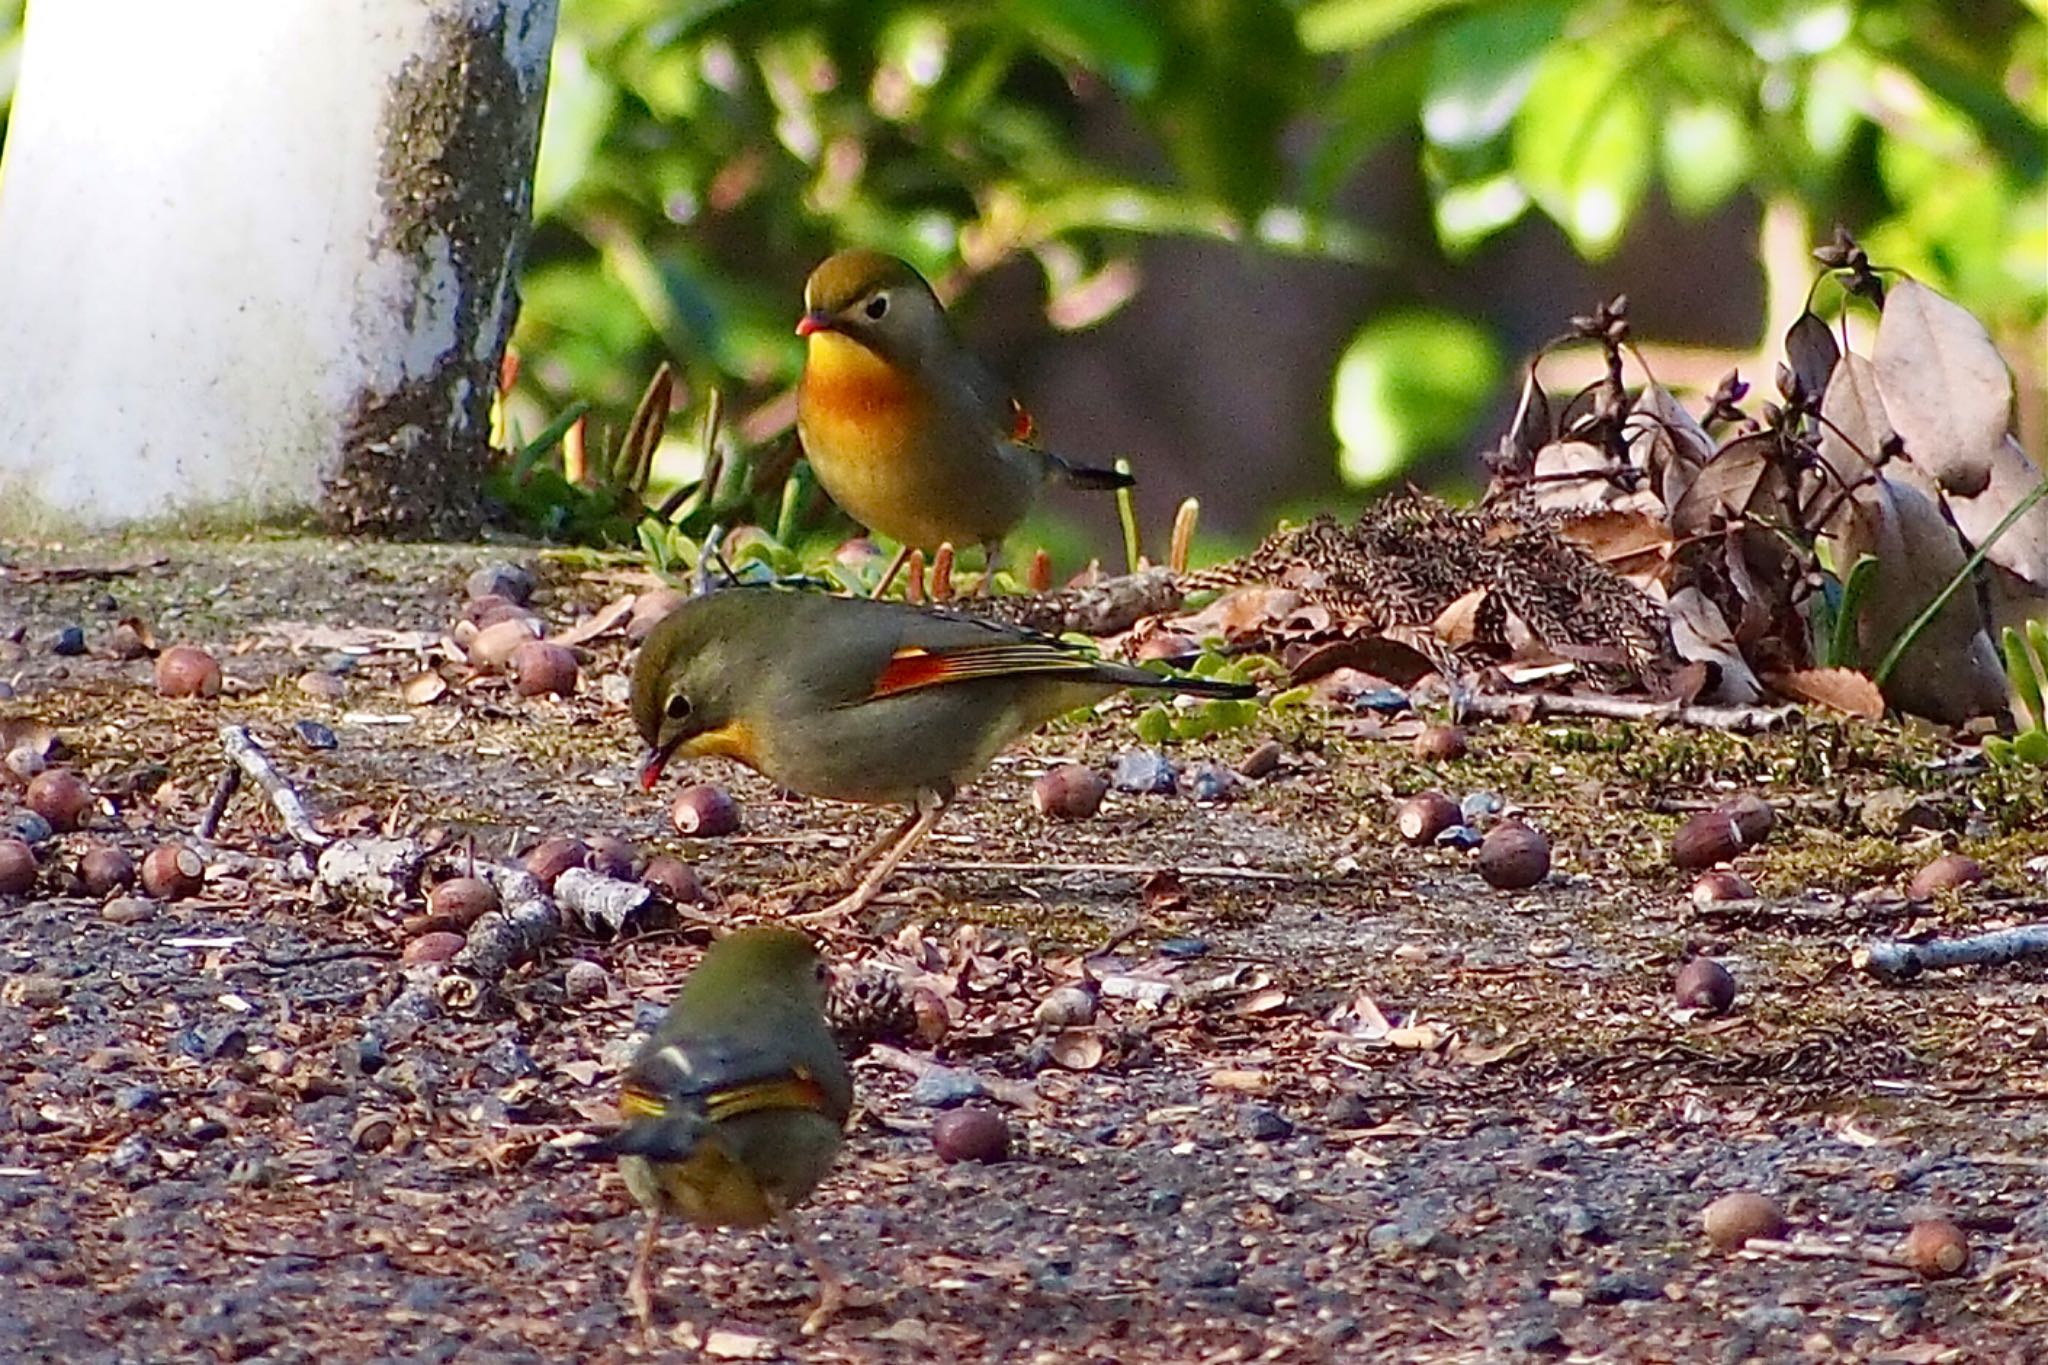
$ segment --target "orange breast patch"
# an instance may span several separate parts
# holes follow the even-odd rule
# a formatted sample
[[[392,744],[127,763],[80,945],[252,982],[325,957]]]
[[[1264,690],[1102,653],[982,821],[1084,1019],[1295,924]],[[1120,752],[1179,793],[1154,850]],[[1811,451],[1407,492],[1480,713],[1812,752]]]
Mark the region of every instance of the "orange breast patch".
[[[803,404],[810,414],[836,425],[855,425],[873,421],[906,405],[914,396],[908,376],[857,341],[835,332],[817,332],[810,337],[803,381]]]

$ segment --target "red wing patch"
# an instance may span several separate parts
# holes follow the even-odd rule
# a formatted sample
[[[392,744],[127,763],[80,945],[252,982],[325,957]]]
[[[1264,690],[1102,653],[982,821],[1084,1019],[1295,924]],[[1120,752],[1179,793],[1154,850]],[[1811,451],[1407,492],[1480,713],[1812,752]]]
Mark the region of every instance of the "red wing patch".
[[[1063,673],[1086,677],[1095,674],[1095,661],[1069,652],[1052,643],[1023,640],[964,647],[938,652],[911,645],[898,650],[877,678],[870,695],[870,700],[929,687],[970,680],[1027,674]]]
[[[1028,410],[1016,400],[1011,399],[1012,427],[1010,438],[1017,442],[1029,442],[1036,436],[1036,428],[1034,420]]]

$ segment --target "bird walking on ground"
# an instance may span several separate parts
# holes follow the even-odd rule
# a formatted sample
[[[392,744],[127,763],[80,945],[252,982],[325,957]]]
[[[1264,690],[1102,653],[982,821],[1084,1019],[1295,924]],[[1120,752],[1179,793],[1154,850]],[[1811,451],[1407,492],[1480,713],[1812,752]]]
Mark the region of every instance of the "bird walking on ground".
[[[820,1278],[820,1299],[803,1326],[807,1335],[822,1329],[844,1300],[839,1281],[789,1218],[790,1210],[809,1195],[835,1160],[852,1103],[852,1078],[825,1019],[826,972],[809,938],[785,927],[751,927],[736,932],[712,944],[626,1072],[621,1106],[625,1122],[592,1153],[617,1157],[628,1190],[648,1214],[627,1286],[628,1299],[645,1330],[653,1324],[652,1263],[665,1214],[712,1227],[784,1226]]]
[[[1008,624],[900,603],[761,587],[738,587],[692,599],[665,618],[645,640],[633,667],[631,694],[634,723],[650,748],[641,768],[642,785],[651,789],[671,755],[737,759],[787,789],[821,798],[909,807],[905,821],[850,860],[834,879],[848,894],[807,920],[842,918],[869,904],[962,788],[1012,742],[1060,715],[1129,687],[1239,700],[1256,694],[1249,684],[1162,675],[1091,656],[1059,640]]]
[[[902,543],[874,595],[884,593],[912,547],[934,552],[942,543],[983,545],[987,566],[977,592],[987,591],[1004,540],[1024,517],[1044,485],[1057,481],[1083,489],[1114,490],[1134,482],[1126,472],[1071,464],[1034,443],[1033,421],[1003,383],[960,343],[930,285],[907,262],[869,249],[836,253],[814,269],[806,284],[798,335],[806,338],[806,357],[798,392],[798,431],[803,448],[824,490],[857,522]]]

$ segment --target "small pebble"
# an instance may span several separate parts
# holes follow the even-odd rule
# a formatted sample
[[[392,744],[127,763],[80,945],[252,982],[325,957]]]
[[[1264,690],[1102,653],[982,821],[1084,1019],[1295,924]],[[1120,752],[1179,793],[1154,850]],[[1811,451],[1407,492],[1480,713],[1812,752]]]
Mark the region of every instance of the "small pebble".
[[[1236,797],[1239,780],[1236,774],[1225,765],[1211,761],[1202,761],[1190,766],[1180,779],[1180,784],[1193,801],[1215,804],[1228,802]]]
[[[1364,690],[1354,695],[1352,703],[1356,710],[1369,711],[1384,715],[1394,715],[1409,710],[1410,700],[1406,693],[1398,689],[1386,687],[1377,687]]]
[[[56,832],[50,821],[37,812],[27,809],[19,809],[0,817],[0,837],[12,837],[33,846],[40,846],[54,837]]]
[[[62,627],[53,637],[50,648],[52,653],[61,656],[76,656],[84,654],[86,650],[86,637],[82,627],[75,625]]]
[[[1456,824],[1440,831],[1434,841],[1435,846],[1464,851],[1469,851],[1478,847],[1483,843],[1484,837],[1479,830],[1465,824]]]
[[[341,700],[345,696],[346,686],[342,679],[333,673],[322,671],[309,671],[300,675],[296,681],[297,688],[304,694],[315,699],[332,702]]]
[[[157,911],[156,904],[151,900],[135,897],[116,897],[101,908],[101,918],[116,925],[129,925],[144,922],[154,917]]]
[[[1148,1215],[1159,1217],[1170,1217],[1178,1214],[1183,1207],[1184,1197],[1179,1190],[1171,1188],[1158,1188],[1151,1191],[1147,1197],[1146,1208]]]
[[[1372,1126],[1376,1118],[1371,1103],[1362,1095],[1355,1091],[1346,1090],[1338,1093],[1331,1101],[1328,1108],[1328,1118],[1333,1125],[1343,1128],[1360,1128]]]
[[[1294,1131],[1294,1124],[1278,1111],[1264,1105],[1247,1105],[1239,1110],[1238,1121],[1239,1127],[1244,1136],[1255,1141],[1279,1141],[1291,1136]]]
[[[1488,791],[1475,791],[1465,796],[1460,803],[1460,812],[1465,824],[1482,824],[1505,809],[1505,802],[1499,795]]]
[[[165,1096],[162,1090],[154,1085],[139,1084],[123,1088],[115,1094],[114,1105],[117,1111],[125,1113],[140,1113],[154,1111],[163,1108]]]
[[[949,1108],[986,1095],[986,1086],[977,1075],[968,1070],[941,1066],[920,1075],[908,1093],[912,1105],[929,1108]]]
[[[1162,956],[1183,960],[1189,960],[1205,956],[1211,949],[1207,941],[1197,938],[1175,938],[1162,941],[1156,947]]]
[[[1120,791],[1144,794],[1169,794],[1176,791],[1179,773],[1177,766],[1162,753],[1156,750],[1145,749],[1126,751],[1116,758],[1110,784]]]
[[[610,977],[602,965],[586,959],[579,959],[569,964],[564,975],[564,996],[569,1004],[578,1005],[602,999],[610,992]]]
[[[479,568],[470,574],[466,583],[466,593],[472,600],[495,595],[520,605],[529,602],[537,586],[534,574],[528,568],[506,561],[495,561]]]
[[[294,723],[293,732],[303,745],[311,749],[324,751],[338,749],[339,741],[335,731],[320,722],[309,719],[302,719]]]

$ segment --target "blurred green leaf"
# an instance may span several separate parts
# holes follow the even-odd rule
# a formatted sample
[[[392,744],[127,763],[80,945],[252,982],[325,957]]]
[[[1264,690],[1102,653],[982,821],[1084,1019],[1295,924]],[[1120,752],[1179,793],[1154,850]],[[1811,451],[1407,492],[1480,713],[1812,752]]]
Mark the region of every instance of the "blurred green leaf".
[[[1841,43],[1850,33],[1854,14],[1847,0],[1712,0],[1712,10],[1766,62],[1778,63],[1826,52]]]
[[[1424,21],[1440,11],[1466,7],[1472,0],[1313,0],[1301,9],[1298,23],[1304,48],[1319,53],[1370,47]]]
[[[1723,102],[1700,102],[1669,108],[1664,115],[1661,143],[1663,173],[1674,203],[1682,212],[1700,216],[1718,207],[1747,183],[1754,172],[1754,150],[1747,125],[1736,110]]]
[[[1050,49],[1067,55],[1136,96],[1150,95],[1159,79],[1165,46],[1156,9],[1133,0],[1009,0],[1005,8],[1020,26]]]
[[[1581,255],[1597,261],[1612,251],[1639,204],[1650,178],[1652,120],[1630,73],[1606,46],[1559,46],[1550,50],[1514,123],[1513,170],[1533,201],[1566,232]]]
[[[1536,0],[1532,3],[1483,6],[1447,25],[1436,37],[1421,112],[1422,129],[1432,142],[1448,147],[1474,147],[1491,140],[1508,126],[1530,89],[1547,48],[1561,34],[1571,0]]]
[[[1337,367],[1332,414],[1340,449],[1339,468],[1347,482],[1362,487],[1396,478],[1421,454],[1464,438],[1500,381],[1502,361],[1493,335],[1475,323],[1452,314],[1417,310],[1379,317],[1358,331]]]

